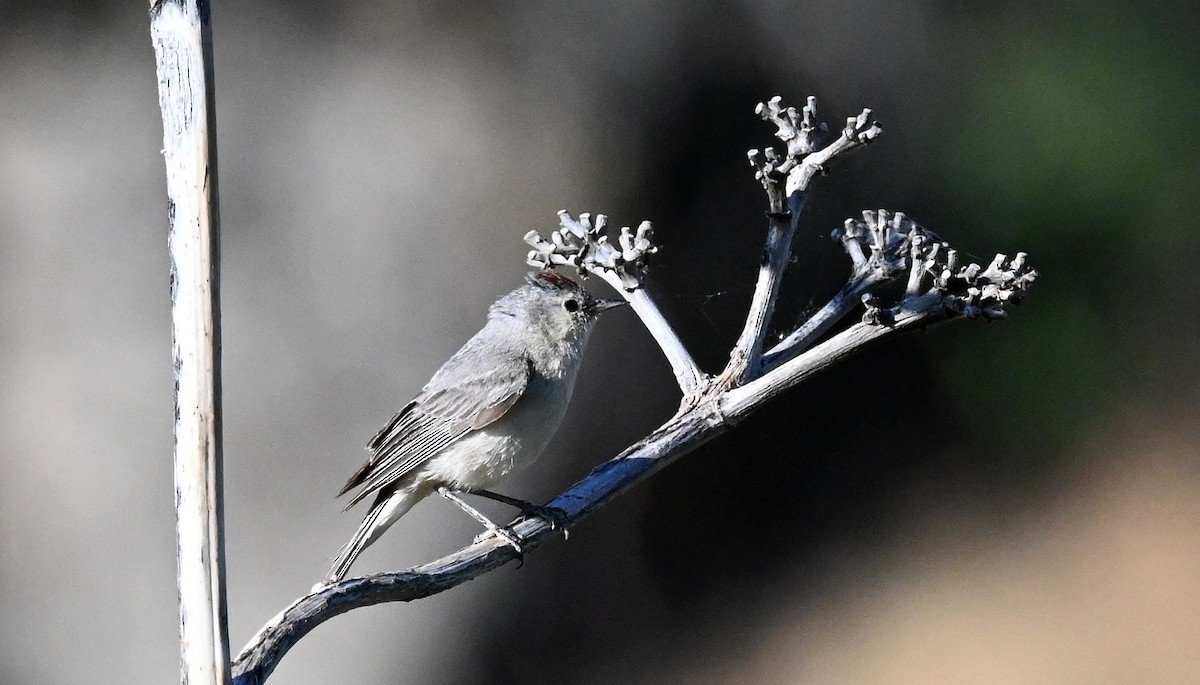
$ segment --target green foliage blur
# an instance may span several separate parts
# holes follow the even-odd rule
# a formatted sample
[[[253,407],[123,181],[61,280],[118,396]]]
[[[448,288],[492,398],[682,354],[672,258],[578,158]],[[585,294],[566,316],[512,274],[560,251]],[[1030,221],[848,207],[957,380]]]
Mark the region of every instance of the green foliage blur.
[[[1013,329],[988,332],[992,344],[964,346],[959,340],[946,345],[942,377],[963,400],[957,404],[983,423],[990,417],[1006,417],[1005,432],[1015,444],[1033,436],[1040,442],[1068,444],[1080,434],[1101,430],[1104,421],[1130,404],[1192,401],[1200,372],[1200,304],[1192,291],[1190,267],[1200,255],[1200,229],[1192,200],[1200,184],[1200,131],[1193,119],[1200,102],[1200,63],[1194,41],[1194,12],[1154,12],[1119,2],[1069,3],[1033,11],[1032,16],[992,15],[984,49],[970,68],[961,111],[947,122],[952,146],[938,160],[936,181],[951,194],[973,244],[999,248],[990,237],[1002,231],[1012,244],[1030,252],[1045,277],[1037,284],[1036,303],[1016,312]]]

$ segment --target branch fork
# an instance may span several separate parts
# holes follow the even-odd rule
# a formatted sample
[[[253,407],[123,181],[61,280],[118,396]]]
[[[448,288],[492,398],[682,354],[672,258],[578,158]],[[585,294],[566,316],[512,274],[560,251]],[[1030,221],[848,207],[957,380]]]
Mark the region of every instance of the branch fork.
[[[811,181],[837,156],[877,139],[882,129],[867,109],[846,121],[837,138],[821,147],[829,128],[818,120],[816,101],[810,97],[799,112],[775,97],[755,109],[762,119],[775,125],[781,149],[749,150],[748,157],[768,197],[768,227],[764,254],[746,321],[725,369],[715,377],[701,371],[646,289],[645,276],[652,258],[658,251],[649,221],[610,234],[605,215],[559,213],[559,227],[544,238],[538,231],[527,232],[528,263],[534,267],[573,269],[581,277],[597,276],[628,300],[669,361],[683,396],[679,412],[660,427],[585,477],[546,505],[562,510],[568,526],[666,465],[724,431],[767,402],[817,372],[888,335],[955,318],[994,320],[1007,316],[1007,307],[1022,301],[1038,275],[1020,252],[1012,260],[1000,253],[986,267],[961,261],[959,253],[937,236],[899,212],[868,211],[833,231],[851,261],[848,282],[819,312],[768,350],[764,348],[777,297]],[[516,552],[492,535],[438,561],[405,572],[377,574],[315,589],[269,622],[238,656],[234,671],[237,685],[262,683],[286,651],[320,622],[351,609],[387,601],[408,601],[443,591],[509,562]],[[554,528],[542,519],[516,520],[510,527],[528,552],[553,535]],[[861,320],[830,336],[833,326],[861,307]]]

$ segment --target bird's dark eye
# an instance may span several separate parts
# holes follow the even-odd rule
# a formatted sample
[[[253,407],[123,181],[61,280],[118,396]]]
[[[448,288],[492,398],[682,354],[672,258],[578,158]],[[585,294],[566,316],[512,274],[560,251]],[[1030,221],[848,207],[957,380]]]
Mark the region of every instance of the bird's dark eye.
[[[575,312],[579,310],[580,306],[579,302],[575,299],[567,299],[563,304],[564,308],[569,312]]]

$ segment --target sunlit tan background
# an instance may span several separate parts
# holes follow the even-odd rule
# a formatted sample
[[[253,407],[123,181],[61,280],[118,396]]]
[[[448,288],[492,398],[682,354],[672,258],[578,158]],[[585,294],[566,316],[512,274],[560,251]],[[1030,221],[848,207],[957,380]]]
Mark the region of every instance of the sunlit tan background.
[[[744,150],[769,144],[771,128],[753,117],[754,103],[778,93],[797,103],[812,92],[833,120],[871,105],[886,128],[878,144],[843,161],[819,184],[779,318],[782,331],[839,287],[846,263],[827,231],[864,208],[901,209],[981,259],[1025,249],[1044,275],[1032,298],[1005,324],[962,323],[885,343],[825,374],[602,511],[527,561],[423,602],[358,610],[320,627],[283,660],[273,683],[322,683],[1200,683],[1200,308],[1195,290],[1200,87],[1199,16],[1193,3],[760,2],[451,4],[426,2],[217,2],[214,11],[224,254],[225,422],[229,618],[235,652],[271,616],[315,582],[359,519],[331,497],[365,455],[360,446],[482,322],[487,303],[521,281],[526,230],[553,228],[557,209],[607,212],[621,224],[653,219],[664,247],[651,286],[705,367],[715,369],[739,328],[763,235],[762,202]],[[0,683],[165,683],[178,677],[171,467],[171,381],[161,126],[144,3],[0,1]],[[676,398],[668,368],[631,315],[621,312],[601,324],[565,427],[542,463],[503,490],[543,501],[670,415]],[[359,561],[359,573],[428,561],[469,541],[477,529],[447,504],[425,502]]]

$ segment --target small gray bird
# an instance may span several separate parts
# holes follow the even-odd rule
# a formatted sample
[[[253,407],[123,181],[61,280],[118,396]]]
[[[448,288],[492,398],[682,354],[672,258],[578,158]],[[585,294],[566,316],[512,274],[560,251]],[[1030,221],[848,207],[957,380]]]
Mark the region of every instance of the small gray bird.
[[[582,354],[599,313],[626,302],[595,298],[572,280],[549,270],[528,276],[526,284],[496,301],[490,308],[486,325],[439,369],[419,394],[390,420],[366,446],[373,454],[338,493],[338,497],[360,486],[346,510],[374,493],[376,499],[352,538],[341,548],[325,581],[327,585],[342,580],[358,555],[419,501],[436,492],[450,500],[521,552],[519,541],[464,502],[458,494],[472,494],[494,499],[556,523],[552,511],[486,490],[537,459],[559,426],[572,393]]]

